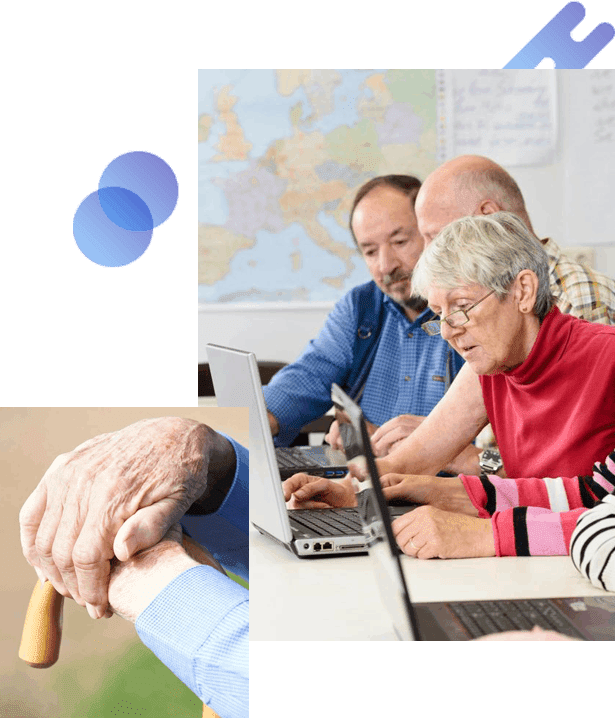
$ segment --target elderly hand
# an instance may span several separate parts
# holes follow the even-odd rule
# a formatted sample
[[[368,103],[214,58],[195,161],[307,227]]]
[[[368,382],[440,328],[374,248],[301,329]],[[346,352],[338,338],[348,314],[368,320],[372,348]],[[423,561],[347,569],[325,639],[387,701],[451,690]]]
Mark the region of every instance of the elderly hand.
[[[396,417],[386,422],[375,431],[371,438],[374,454],[378,457],[382,457],[387,455],[394,444],[404,439],[412,433],[423,421],[424,417],[407,414]]]
[[[223,568],[206,549],[186,538],[183,546],[181,525],[175,523],[155,546],[138,552],[124,563],[114,558],[111,563],[109,589],[109,600],[110,608],[107,617],[114,613],[134,623],[138,616],[165,587],[177,576],[191,567],[206,564],[225,574]]]
[[[446,511],[432,506],[422,506],[409,512],[394,520],[392,526],[397,543],[405,554],[423,559],[434,558],[455,558],[495,556],[495,547],[491,520],[478,518]]]
[[[21,542],[25,557],[41,576],[47,577],[61,594],[72,597],[95,618],[103,616],[107,607],[110,561],[114,555],[123,562],[140,550],[153,547],[193,504],[211,496],[219,485],[226,482],[230,464],[234,466],[234,454],[230,442],[205,425],[186,419],[164,417],[141,421],[115,432],[95,437],[73,450],[56,458],[22,508],[20,515]]]
[[[401,500],[405,502],[421,504],[428,504],[450,512],[460,513],[478,517],[478,510],[472,503],[460,477],[440,477],[425,475],[409,475],[390,473],[380,478],[386,500]]]
[[[352,485],[352,481],[348,478],[336,481],[325,478],[311,476],[303,473],[299,473],[289,478],[283,482],[284,497],[288,504],[289,509],[323,508],[336,507],[348,507],[357,505],[355,493]]]

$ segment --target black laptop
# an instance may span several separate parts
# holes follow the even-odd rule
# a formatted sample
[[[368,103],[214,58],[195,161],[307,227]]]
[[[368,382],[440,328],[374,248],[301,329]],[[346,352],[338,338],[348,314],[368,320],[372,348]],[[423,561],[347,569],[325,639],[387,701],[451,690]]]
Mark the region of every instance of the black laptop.
[[[357,498],[367,546],[383,603],[390,614],[397,637],[403,640],[466,640],[498,632],[532,628],[537,626],[579,639],[592,640],[615,640],[615,596],[581,596],[564,598],[426,603],[413,604],[410,599],[403,567],[400,559],[401,551],[396,544],[369,437],[361,410],[337,385],[333,385],[332,396],[334,404],[344,410],[349,417],[354,440],[348,443],[349,448],[348,461],[362,463],[366,471],[365,480],[361,482]]]

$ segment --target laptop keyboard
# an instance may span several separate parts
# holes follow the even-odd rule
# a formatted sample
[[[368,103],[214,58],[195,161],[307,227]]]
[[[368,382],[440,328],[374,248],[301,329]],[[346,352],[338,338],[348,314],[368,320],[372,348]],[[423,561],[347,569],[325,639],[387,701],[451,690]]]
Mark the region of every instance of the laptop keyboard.
[[[291,511],[292,519],[299,525],[316,533],[320,536],[326,537],[334,535],[347,536],[361,535],[363,532],[361,521],[357,510],[352,508],[339,508],[333,509]]]
[[[309,452],[305,452],[298,446],[293,448],[280,448],[276,449],[276,457],[279,465],[286,469],[300,469],[312,465],[324,467],[330,464],[324,453]]]
[[[531,600],[463,602],[446,605],[466,629],[472,638],[503,631],[520,630],[530,630],[536,625],[547,630],[553,630],[573,637],[583,639],[582,635],[561,615],[549,600],[535,599]]]

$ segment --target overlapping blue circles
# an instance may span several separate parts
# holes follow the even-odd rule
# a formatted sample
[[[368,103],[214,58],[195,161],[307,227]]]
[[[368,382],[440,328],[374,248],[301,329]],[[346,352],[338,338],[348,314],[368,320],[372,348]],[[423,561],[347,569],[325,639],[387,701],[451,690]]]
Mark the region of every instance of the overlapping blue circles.
[[[113,160],[102,173],[97,190],[86,197],[76,211],[73,223],[73,233],[79,249],[88,259],[102,266],[115,267],[127,265],[140,257],[148,247],[155,227],[159,226],[172,214],[178,199],[178,184],[174,173],[167,163],[157,156],[146,152],[136,151],[121,155]]]

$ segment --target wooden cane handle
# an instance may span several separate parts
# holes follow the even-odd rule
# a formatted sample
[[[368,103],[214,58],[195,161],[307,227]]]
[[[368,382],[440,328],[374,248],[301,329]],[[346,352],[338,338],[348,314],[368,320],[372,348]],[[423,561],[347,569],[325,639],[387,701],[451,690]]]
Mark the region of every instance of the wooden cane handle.
[[[21,643],[19,650],[19,657],[33,667],[38,668],[46,668],[51,666],[58,660],[61,640],[64,596],[58,593],[49,580],[43,585],[37,581],[30,600],[24,624]]]

